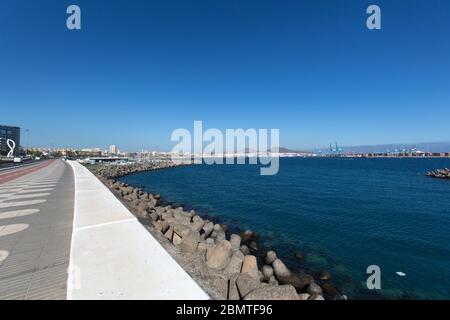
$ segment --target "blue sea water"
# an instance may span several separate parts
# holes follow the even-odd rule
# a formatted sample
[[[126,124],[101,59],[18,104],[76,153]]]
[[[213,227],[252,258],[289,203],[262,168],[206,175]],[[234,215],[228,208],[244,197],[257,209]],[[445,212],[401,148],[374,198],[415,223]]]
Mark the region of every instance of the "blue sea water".
[[[281,158],[279,174],[272,176],[259,176],[259,165],[196,165],[130,175],[120,179],[132,185],[143,187],[149,192],[160,193],[165,200],[186,204],[201,214],[220,217],[222,223],[258,231],[261,236],[260,243],[265,248],[275,249],[292,269],[328,270],[339,289],[350,298],[427,299],[450,299],[450,181],[429,178],[424,175],[427,171],[450,166],[450,159],[405,159]],[[366,288],[367,270],[368,265],[378,265],[381,269],[381,290],[371,291]],[[297,249],[306,255],[303,262],[297,261],[292,255]],[[396,271],[405,272],[405,277],[397,276]]]

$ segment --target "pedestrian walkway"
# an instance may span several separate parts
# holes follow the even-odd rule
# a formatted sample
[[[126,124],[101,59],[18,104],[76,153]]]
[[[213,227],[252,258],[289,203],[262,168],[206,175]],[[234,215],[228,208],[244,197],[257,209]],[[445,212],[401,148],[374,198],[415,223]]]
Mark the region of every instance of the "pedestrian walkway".
[[[8,173],[8,181],[0,184],[0,299],[65,299],[67,291],[67,270],[69,262],[74,206],[73,208],[74,193],[73,172],[68,164],[60,160],[55,160],[48,164],[37,165],[32,168],[14,169],[14,177]]]
[[[75,187],[75,205],[74,226],[70,261],[68,289],[68,299],[156,299],[192,300],[209,299],[209,297],[198,285],[164,249],[161,245],[140,223],[120,201],[84,166],[74,161],[70,161],[74,171]]]

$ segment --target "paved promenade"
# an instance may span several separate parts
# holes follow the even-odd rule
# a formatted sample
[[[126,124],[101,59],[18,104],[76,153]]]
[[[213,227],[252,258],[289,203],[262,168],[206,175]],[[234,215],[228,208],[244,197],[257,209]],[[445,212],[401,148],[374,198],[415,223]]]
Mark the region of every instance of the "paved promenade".
[[[75,213],[68,287],[68,299],[176,299],[180,300],[195,299],[209,299],[209,297],[198,285],[165,250],[160,244],[139,222],[119,200],[86,168],[77,162],[70,161],[74,171],[75,183]]]
[[[55,160],[0,172],[0,299],[65,299],[67,288],[67,270],[69,262],[73,217],[73,207],[74,193],[73,174],[69,165],[61,160]]]

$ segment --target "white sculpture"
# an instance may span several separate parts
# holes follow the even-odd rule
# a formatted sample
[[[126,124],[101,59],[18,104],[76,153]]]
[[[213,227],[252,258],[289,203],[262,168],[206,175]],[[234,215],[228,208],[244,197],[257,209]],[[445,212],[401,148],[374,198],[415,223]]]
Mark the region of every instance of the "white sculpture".
[[[10,139],[7,139],[7,144],[10,149],[10,150],[7,155],[7,157],[12,157],[14,152],[15,147],[16,145],[14,141]]]

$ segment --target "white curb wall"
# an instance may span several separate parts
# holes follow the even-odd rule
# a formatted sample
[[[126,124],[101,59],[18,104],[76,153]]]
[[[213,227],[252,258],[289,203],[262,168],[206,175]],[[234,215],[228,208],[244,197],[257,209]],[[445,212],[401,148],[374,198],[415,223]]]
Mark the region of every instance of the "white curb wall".
[[[74,161],[68,161],[73,168],[75,182],[74,219],[69,268],[67,299],[168,299],[183,300],[188,299],[201,300],[210,298],[165,250],[160,244],[139,222],[129,211],[91,172],[82,165]]]

